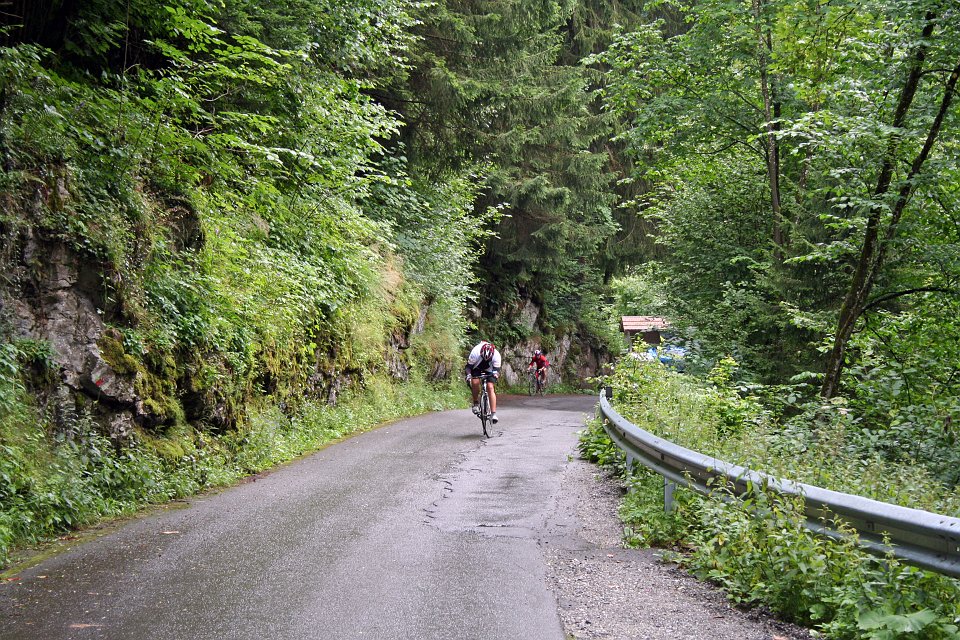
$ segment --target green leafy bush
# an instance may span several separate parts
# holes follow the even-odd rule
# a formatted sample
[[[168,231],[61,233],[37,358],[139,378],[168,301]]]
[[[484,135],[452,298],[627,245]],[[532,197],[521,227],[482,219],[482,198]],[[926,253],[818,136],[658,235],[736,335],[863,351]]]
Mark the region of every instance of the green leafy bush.
[[[609,437],[604,430],[599,420],[589,421],[587,429],[579,432],[578,448],[582,457],[589,461],[605,467],[611,467],[620,472],[625,471],[626,457],[624,453]]]
[[[843,534],[839,541],[816,535],[806,528],[801,502],[769,493],[761,486],[752,486],[746,498],[734,498],[726,486],[716,486],[707,498],[678,490],[675,510],[663,513],[662,477],[645,470],[626,471],[622,455],[596,423],[581,435],[580,447],[584,457],[622,471],[629,491],[621,507],[627,543],[656,544],[682,549],[684,553],[676,558],[697,575],[718,584],[739,604],[766,606],[828,638],[957,638],[960,615],[960,581],[902,564],[896,557],[872,557],[858,547],[855,533],[841,521],[828,523]],[[764,409],[761,399],[768,390],[736,384],[734,361],[722,361],[705,383],[657,364],[624,359],[607,382],[614,386],[614,407],[630,421],[647,430],[695,450],[778,476],[925,509],[955,509],[956,494],[947,494],[931,474],[913,465],[896,465],[881,456],[861,457],[868,432],[861,429],[852,411],[840,400],[826,407],[811,404],[787,419],[777,420],[778,413]]]
[[[625,357],[609,380],[615,389],[614,406],[626,419],[657,435],[703,453],[776,476],[898,504],[948,514],[960,514],[960,486],[947,486],[914,458],[898,462],[883,455],[872,443],[878,435],[863,427],[861,419],[841,397],[829,403],[797,401],[785,415],[782,397],[779,405],[763,400],[774,391],[781,396],[799,392],[783,387],[772,389],[736,382],[734,360],[722,360],[704,382],[653,363]]]
[[[693,550],[684,560],[697,575],[720,584],[735,602],[767,606],[795,621],[813,627],[829,638],[954,638],[960,609],[960,581],[903,565],[893,557],[875,558],[858,549],[855,534],[840,523],[832,523],[846,535],[839,541],[817,536],[805,528],[801,503],[766,493],[761,487],[755,487],[746,500],[729,499],[724,488],[712,499],[700,501],[690,539]]]
[[[664,481],[663,477],[637,464],[632,471],[625,479],[627,490],[619,510],[619,515],[625,524],[624,539],[627,545],[642,547],[673,547],[685,544],[690,509],[695,500],[694,495],[681,487],[675,489],[673,497],[674,502],[670,511],[665,511],[664,496]]]

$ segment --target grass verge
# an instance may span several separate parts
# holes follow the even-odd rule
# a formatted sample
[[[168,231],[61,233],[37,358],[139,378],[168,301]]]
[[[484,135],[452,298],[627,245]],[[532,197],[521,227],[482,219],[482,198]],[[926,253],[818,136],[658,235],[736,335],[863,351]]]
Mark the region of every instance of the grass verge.
[[[138,434],[122,446],[116,446],[88,421],[82,421],[69,438],[52,439],[37,425],[19,425],[16,437],[8,437],[0,453],[0,568],[19,557],[18,550],[54,540],[63,535],[110,519],[128,516],[147,506],[167,503],[208,489],[230,485],[243,478],[310,453],[330,443],[390,421],[426,412],[466,406],[466,394],[456,386],[437,387],[423,382],[400,384],[381,379],[363,389],[343,394],[337,407],[309,401],[290,414],[269,403],[252,412],[246,423],[237,430],[221,434],[189,428],[157,438]]]

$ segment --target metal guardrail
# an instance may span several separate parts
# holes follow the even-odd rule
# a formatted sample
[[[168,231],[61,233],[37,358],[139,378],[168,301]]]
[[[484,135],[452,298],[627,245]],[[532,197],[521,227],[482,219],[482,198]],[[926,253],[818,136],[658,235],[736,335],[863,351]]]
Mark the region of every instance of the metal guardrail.
[[[883,555],[891,553],[906,563],[960,579],[960,518],[947,516],[891,504],[788,480],[779,479],[690,450],[656,436],[630,423],[611,407],[607,395],[609,391],[600,394],[599,409],[605,431],[627,455],[628,464],[637,461],[665,477],[665,508],[671,510],[673,490],[676,484],[686,486],[704,494],[709,493],[708,486],[718,479],[726,482],[738,496],[747,493],[751,486],[762,486],[786,496],[802,496],[807,529],[838,539],[843,535],[829,527],[829,522],[838,518],[857,531],[861,547],[872,553]]]

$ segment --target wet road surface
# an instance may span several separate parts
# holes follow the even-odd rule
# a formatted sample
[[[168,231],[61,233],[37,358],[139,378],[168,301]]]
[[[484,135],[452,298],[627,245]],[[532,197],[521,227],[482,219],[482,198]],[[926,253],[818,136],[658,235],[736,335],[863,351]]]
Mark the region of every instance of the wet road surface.
[[[545,560],[540,545],[551,536],[563,536],[566,524],[556,507],[565,466],[575,452],[576,434],[596,402],[593,396],[523,398],[501,397],[496,438],[482,440],[479,422],[468,410],[444,412],[401,421],[347,440],[250,482],[190,501],[187,508],[155,513],[26,570],[0,588],[0,638],[5,639],[287,639],[487,639],[564,640],[555,598],[547,585]]]

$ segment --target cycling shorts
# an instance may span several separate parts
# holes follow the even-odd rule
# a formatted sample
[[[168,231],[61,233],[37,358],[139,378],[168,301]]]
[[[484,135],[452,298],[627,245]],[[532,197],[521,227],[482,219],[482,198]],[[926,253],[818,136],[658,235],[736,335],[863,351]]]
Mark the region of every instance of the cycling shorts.
[[[494,373],[492,369],[483,367],[478,368],[474,368],[470,370],[471,377],[478,378],[483,373]],[[487,381],[495,384],[495,380],[491,379]]]

